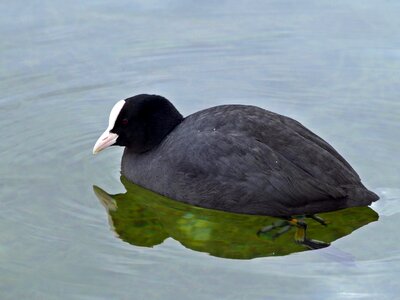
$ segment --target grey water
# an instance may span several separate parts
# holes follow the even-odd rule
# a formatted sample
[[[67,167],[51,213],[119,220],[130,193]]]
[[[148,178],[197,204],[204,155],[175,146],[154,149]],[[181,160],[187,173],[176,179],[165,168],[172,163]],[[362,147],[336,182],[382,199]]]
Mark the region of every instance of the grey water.
[[[387,0],[323,1],[268,0],[264,1],[64,1],[2,1],[0,5],[0,299],[357,299],[395,299],[399,297],[400,253],[400,2]],[[122,149],[112,148],[94,157],[91,152],[94,142],[106,127],[109,111],[116,101],[140,93],[157,93],[169,98],[184,115],[215,105],[231,103],[251,104],[295,118],[331,143],[356,169],[367,187],[379,194],[382,199],[371,207],[379,214],[379,219],[335,241],[326,249],[250,259],[226,259],[190,249],[171,236],[153,247],[133,246],[119,237],[109,222],[109,215],[93,191],[93,184],[112,194],[123,193],[125,188],[120,181],[120,161]]]

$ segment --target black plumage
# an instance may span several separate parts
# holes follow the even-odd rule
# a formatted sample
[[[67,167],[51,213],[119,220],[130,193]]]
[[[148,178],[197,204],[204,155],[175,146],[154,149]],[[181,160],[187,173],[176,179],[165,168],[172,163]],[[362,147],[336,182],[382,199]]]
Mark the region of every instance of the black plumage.
[[[139,95],[126,100],[114,127],[111,131],[125,137],[117,139],[116,145],[126,146],[121,163],[122,174],[131,181],[168,197],[197,206],[239,213],[278,216],[289,216],[331,211],[348,207],[368,205],[380,198],[376,194],[365,188],[356,172],[332,146],[293,119],[254,106],[240,105],[223,105],[203,110],[183,118],[167,99],[153,95]],[[129,125],[124,127],[121,123],[124,118],[129,120]],[[141,137],[135,140],[127,137]]]

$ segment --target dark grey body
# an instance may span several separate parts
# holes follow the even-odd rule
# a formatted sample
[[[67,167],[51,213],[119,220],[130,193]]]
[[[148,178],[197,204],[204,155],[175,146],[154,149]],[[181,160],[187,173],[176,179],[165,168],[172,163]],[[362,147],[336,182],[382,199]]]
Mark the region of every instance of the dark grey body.
[[[131,181],[165,196],[197,206],[239,213],[278,216],[287,216],[332,211],[348,207],[369,205],[379,197],[364,187],[355,171],[330,145],[293,119],[252,106],[236,105],[225,105],[207,109],[188,116],[166,136],[162,142],[152,150],[140,154],[134,153],[126,147],[122,160],[122,174]]]

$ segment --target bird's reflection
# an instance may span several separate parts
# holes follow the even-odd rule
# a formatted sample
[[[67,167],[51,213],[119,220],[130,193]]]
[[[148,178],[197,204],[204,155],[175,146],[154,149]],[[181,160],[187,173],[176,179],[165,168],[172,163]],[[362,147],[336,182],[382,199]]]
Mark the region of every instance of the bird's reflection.
[[[168,237],[172,237],[186,247],[198,251],[205,252],[218,257],[241,259],[248,259],[259,257],[285,255],[310,249],[307,245],[296,242],[296,228],[288,226],[279,218],[272,217],[237,214],[195,207],[167,198],[129,182],[122,176],[121,181],[128,192],[122,194],[110,195],[97,186],[93,187],[96,195],[107,210],[111,227],[121,239],[133,245],[151,247],[160,244]],[[365,225],[378,219],[378,214],[369,207],[356,207],[328,213],[323,213],[319,215],[328,225],[323,225],[318,220],[307,218],[307,236],[312,241],[326,245],[339,238],[344,236]]]

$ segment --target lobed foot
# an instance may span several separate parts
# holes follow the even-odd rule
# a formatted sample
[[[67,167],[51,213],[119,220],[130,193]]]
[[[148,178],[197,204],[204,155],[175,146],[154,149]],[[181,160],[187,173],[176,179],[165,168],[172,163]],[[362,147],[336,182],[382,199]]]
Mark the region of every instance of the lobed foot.
[[[303,219],[289,217],[282,220],[277,221],[270,225],[264,227],[258,231],[257,235],[271,239],[275,239],[288,231],[293,227],[296,227],[296,231],[294,237],[296,243],[303,245],[311,249],[319,249],[327,247],[331,244],[320,241],[307,238],[307,225]],[[312,218],[321,224],[326,226],[327,224],[323,219],[314,215],[307,215],[306,217]]]

